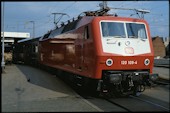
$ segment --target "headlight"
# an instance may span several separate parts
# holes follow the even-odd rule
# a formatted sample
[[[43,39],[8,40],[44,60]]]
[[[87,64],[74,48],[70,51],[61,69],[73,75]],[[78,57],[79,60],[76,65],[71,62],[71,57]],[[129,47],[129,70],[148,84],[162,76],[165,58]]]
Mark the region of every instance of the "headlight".
[[[109,66],[111,66],[113,64],[113,60],[111,59],[107,59],[106,61],[106,65]]]
[[[145,58],[144,63],[146,66],[150,64],[150,60],[149,59],[146,59]]]
[[[121,74],[112,74],[108,75],[110,76],[110,83],[120,83],[122,80]]]

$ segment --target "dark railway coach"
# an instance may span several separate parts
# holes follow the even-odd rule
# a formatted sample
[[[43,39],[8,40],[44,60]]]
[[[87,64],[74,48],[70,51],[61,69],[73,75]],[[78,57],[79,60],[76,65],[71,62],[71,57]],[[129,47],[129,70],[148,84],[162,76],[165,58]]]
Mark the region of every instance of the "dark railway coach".
[[[13,61],[14,63],[18,63],[21,62],[19,63],[32,64],[37,64],[38,62],[38,52],[39,38],[41,37],[36,37],[38,38],[25,39],[18,41],[19,42],[15,44],[13,50]]]

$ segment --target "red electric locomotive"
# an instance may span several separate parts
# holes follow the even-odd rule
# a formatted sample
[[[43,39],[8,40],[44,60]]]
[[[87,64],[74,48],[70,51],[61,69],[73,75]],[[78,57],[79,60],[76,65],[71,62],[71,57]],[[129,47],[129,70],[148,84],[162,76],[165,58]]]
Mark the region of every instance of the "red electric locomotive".
[[[107,7],[97,11],[84,12],[85,16],[80,16],[76,19],[70,20],[65,24],[64,23],[52,30],[47,33],[42,37],[37,40],[29,41],[25,42],[23,41],[19,44],[25,47],[30,47],[35,48],[35,50],[30,48],[25,54],[27,54],[23,56],[29,56],[27,60],[31,59],[31,57],[36,60],[35,62],[48,67],[59,70],[59,73],[63,71],[69,73],[69,76],[65,77],[79,86],[95,89],[95,91],[102,93],[112,94],[117,95],[124,95],[135,94],[135,95],[139,92],[144,91],[145,85],[150,85],[150,81],[153,81],[157,79],[157,74],[152,74],[153,65],[154,59],[154,55],[151,37],[149,27],[147,23],[144,19],[131,18],[119,17],[111,15],[107,13],[110,9]],[[34,54],[32,54],[36,52],[36,58]],[[65,74],[61,74],[61,76],[65,76]],[[27,44],[32,44],[30,46]]]
[[[107,13],[108,9],[107,8],[101,11],[88,12],[84,12],[85,16],[81,16],[76,20],[69,20],[65,25],[63,24],[60,26],[44,35],[39,41],[39,63],[50,67],[72,73],[71,80],[75,82],[78,86],[94,86],[95,89],[100,92],[106,92],[112,94],[124,95],[135,94],[139,92],[143,91],[145,86],[150,84],[150,79],[154,80],[158,77],[151,73],[152,71],[154,59],[154,55],[151,37],[149,27],[146,21],[142,19],[120,17],[108,15]]]

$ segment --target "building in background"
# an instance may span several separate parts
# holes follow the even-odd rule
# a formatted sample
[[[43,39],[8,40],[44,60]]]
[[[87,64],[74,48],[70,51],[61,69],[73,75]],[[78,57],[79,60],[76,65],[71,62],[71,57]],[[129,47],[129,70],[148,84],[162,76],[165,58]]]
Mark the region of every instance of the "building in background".
[[[154,52],[154,57],[157,57],[164,58],[166,55],[165,47],[163,37],[156,36],[158,37],[152,37],[153,46]]]

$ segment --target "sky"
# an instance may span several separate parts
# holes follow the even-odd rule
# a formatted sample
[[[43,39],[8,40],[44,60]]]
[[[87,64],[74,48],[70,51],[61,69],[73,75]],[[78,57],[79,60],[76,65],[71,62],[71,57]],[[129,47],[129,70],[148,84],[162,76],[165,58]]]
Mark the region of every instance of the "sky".
[[[34,21],[35,38],[43,35],[55,27],[54,22],[54,15],[51,13],[65,13],[69,15],[70,16],[63,16],[60,22],[64,22],[68,20],[76,17],[80,14],[85,11],[94,11],[100,9],[99,4],[103,2],[101,1],[51,1],[47,2],[47,1],[28,2],[22,1],[24,2],[18,1],[20,2],[10,2],[5,1],[4,3],[4,31],[7,32],[29,32],[33,37],[33,23],[29,21]],[[107,1],[107,5],[112,8],[122,8],[143,9],[148,10],[151,12],[144,15],[144,19],[149,23],[151,33],[151,37],[159,36],[162,37],[169,37],[169,1]],[[115,14],[115,13],[120,17],[129,17],[138,18],[134,11],[122,10],[111,9],[109,12],[111,14]],[[61,15],[56,15],[56,21],[60,16]],[[2,9],[2,1],[1,3],[1,7]],[[3,17],[3,16],[1,16],[1,21]],[[1,9],[1,14],[2,14],[2,10]]]

